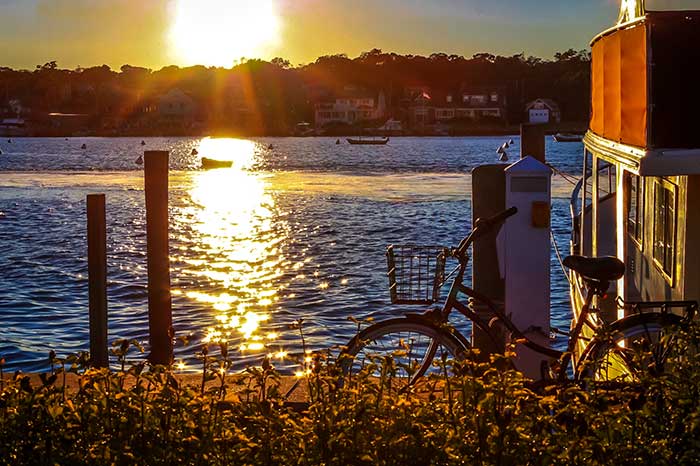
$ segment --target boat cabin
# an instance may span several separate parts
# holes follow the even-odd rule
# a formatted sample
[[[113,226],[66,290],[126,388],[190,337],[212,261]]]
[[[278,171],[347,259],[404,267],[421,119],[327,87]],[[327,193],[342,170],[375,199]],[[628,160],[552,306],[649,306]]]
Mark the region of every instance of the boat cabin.
[[[618,296],[626,303],[649,302],[667,302],[700,299],[700,112],[700,88],[697,84],[700,68],[700,11],[648,11],[642,2],[624,0],[619,25],[598,35],[592,42],[592,96],[590,125],[584,140],[584,176],[572,194],[571,205],[572,224],[571,253],[595,257],[616,256],[626,264],[626,273],[610,290],[604,302],[599,303],[602,319],[624,318],[626,306],[619,306]],[[574,274],[571,295],[575,318],[581,308],[584,291],[581,279]]]

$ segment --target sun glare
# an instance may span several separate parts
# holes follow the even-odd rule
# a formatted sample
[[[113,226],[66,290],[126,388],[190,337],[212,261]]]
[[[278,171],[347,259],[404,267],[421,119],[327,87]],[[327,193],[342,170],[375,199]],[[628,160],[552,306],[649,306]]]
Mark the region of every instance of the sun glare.
[[[273,46],[278,39],[279,21],[274,0],[177,0],[170,32],[170,41],[175,55],[186,65],[199,65],[230,67],[242,57],[257,58],[265,54],[269,47]]]

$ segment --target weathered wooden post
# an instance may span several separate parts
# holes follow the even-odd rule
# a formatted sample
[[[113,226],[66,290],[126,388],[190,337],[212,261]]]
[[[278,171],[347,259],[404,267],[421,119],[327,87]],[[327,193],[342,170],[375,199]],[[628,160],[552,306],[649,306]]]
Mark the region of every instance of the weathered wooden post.
[[[540,124],[532,124],[529,123],[521,125],[521,159],[527,156],[530,156],[545,164],[546,158],[545,153],[546,151],[545,136],[545,131],[546,125]]]
[[[106,224],[105,194],[92,194],[87,196],[87,224],[88,258],[89,304],[90,350],[91,366],[96,367],[108,367],[108,340],[107,291]]]
[[[147,252],[149,319],[150,344],[151,350],[149,359],[152,364],[168,365],[172,363],[173,355],[173,337],[170,283],[169,253],[168,186],[169,152],[165,151],[146,151],[144,155],[145,175],[145,192],[147,227]]]
[[[476,240],[473,245],[472,280],[474,290],[488,297],[500,306],[504,301],[504,280],[499,269],[499,260],[496,240],[497,236],[495,231]],[[476,167],[472,172],[472,226],[478,218],[487,218],[505,210],[505,164],[493,164]],[[492,342],[488,335],[484,334],[477,326],[473,326],[472,335],[472,345],[483,353],[484,359],[488,359],[489,354],[503,351],[504,341]],[[488,322],[495,315],[485,306],[474,302],[475,310],[484,321]]]

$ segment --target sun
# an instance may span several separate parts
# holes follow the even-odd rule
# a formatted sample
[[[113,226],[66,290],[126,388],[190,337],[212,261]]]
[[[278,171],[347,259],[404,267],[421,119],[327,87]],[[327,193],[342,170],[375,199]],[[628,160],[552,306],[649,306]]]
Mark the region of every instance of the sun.
[[[242,57],[258,58],[277,42],[279,35],[279,21],[274,0],[176,0],[170,31],[170,43],[172,51],[179,61],[186,65],[200,65],[229,67]]]

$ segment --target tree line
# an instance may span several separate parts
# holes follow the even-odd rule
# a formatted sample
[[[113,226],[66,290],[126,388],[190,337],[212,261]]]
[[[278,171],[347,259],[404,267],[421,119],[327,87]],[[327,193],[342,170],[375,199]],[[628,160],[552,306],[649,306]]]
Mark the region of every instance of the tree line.
[[[559,103],[565,121],[583,122],[588,119],[590,88],[590,55],[588,51],[569,50],[558,53],[550,60],[520,54],[507,56],[479,53],[469,58],[454,54],[436,53],[426,56],[385,52],[374,48],[352,59],[345,54],[322,56],[312,63],[295,66],[283,58],[242,60],[230,69],[199,66],[187,67],[169,66],[156,70],[124,64],[117,72],[106,65],[87,68],[61,69],[55,61],[39,65],[33,70],[17,70],[0,66],[0,105],[7,115],[17,102],[32,115],[61,112],[90,115],[94,125],[107,118],[119,120],[115,124],[127,125],[142,117],[149,104],[170,90],[177,89],[189,96],[198,108],[193,117],[208,131],[220,129],[272,134],[289,132],[298,122],[312,122],[315,102],[342,92],[348,85],[376,96],[381,90],[385,93],[390,114],[396,114],[405,102],[407,88],[418,86],[444,92],[467,86],[471,88],[498,88],[508,96],[507,121],[514,125],[524,120],[524,104],[537,98],[550,98]]]

